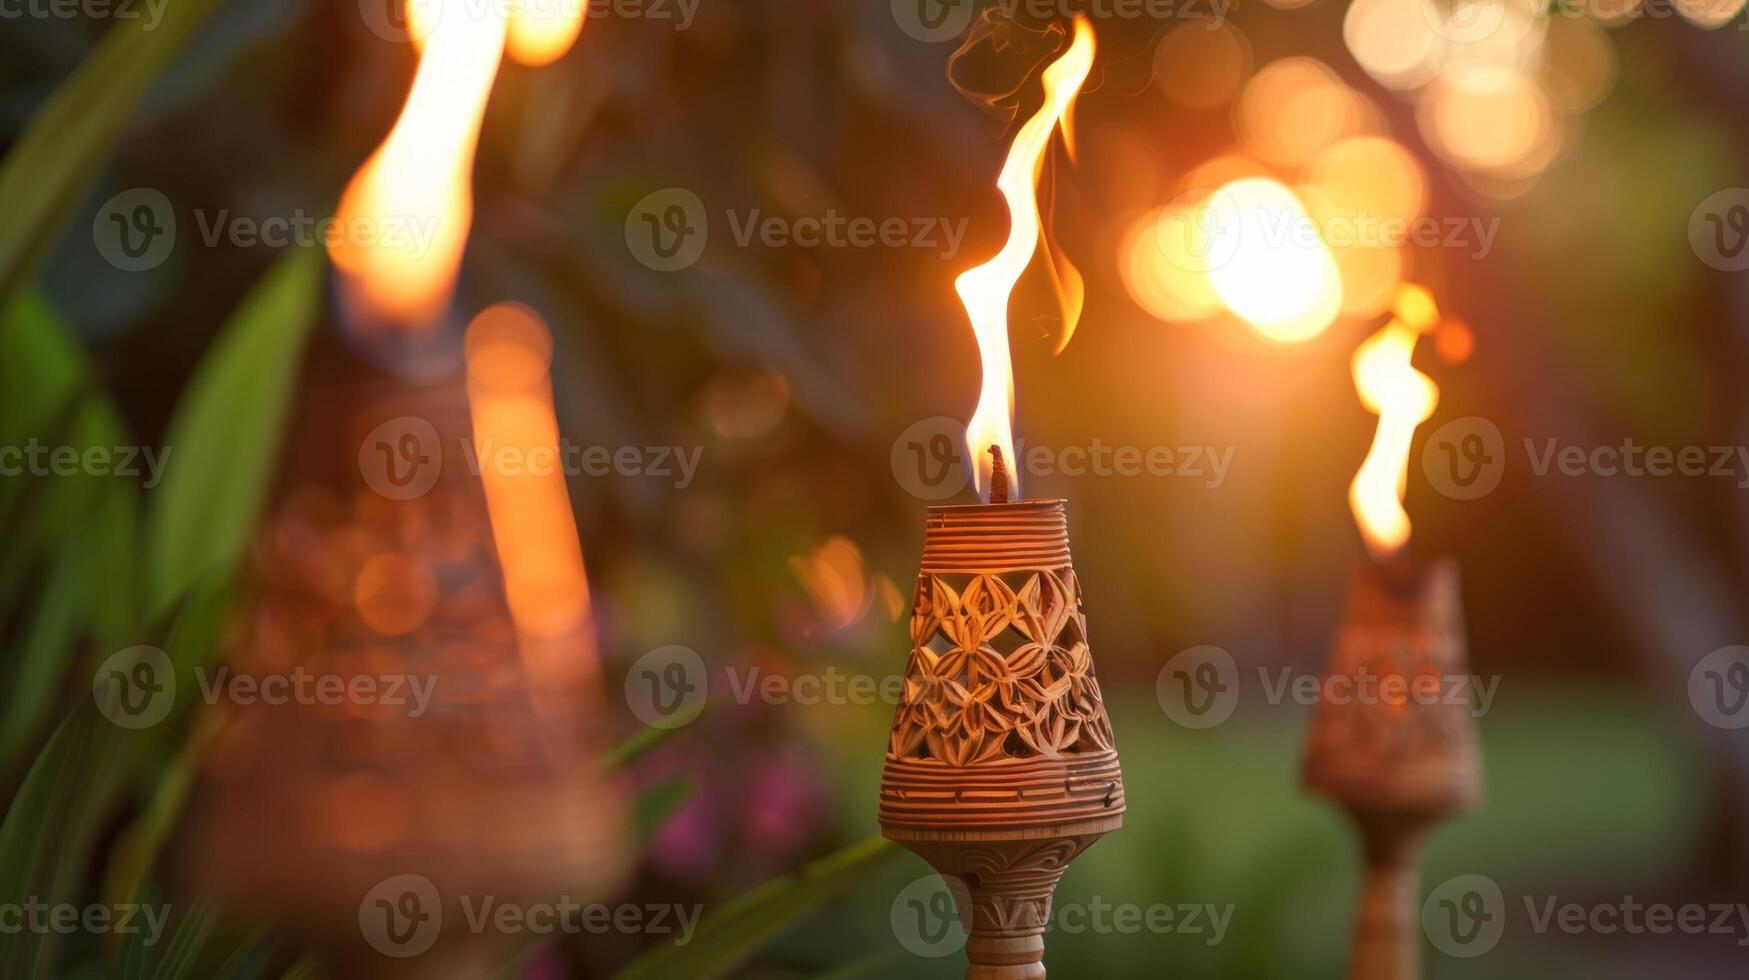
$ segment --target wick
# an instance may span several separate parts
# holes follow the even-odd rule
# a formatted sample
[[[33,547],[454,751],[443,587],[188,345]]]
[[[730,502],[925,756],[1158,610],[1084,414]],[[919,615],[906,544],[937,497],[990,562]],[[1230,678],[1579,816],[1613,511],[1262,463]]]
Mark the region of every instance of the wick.
[[[992,459],[991,481],[989,499],[989,503],[1009,503],[1009,479],[1002,451],[999,446],[992,445],[989,449]]]

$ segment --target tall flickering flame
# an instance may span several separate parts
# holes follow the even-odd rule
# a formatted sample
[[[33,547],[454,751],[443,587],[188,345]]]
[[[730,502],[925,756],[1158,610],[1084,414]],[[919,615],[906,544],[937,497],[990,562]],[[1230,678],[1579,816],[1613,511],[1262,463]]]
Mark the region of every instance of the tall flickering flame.
[[[1437,324],[1439,315],[1431,294],[1422,286],[1407,284],[1400,289],[1388,324],[1358,347],[1351,362],[1356,388],[1364,405],[1380,417],[1372,445],[1350,487],[1349,502],[1369,551],[1379,561],[1390,559],[1407,543],[1412,529],[1402,501],[1406,489],[1408,462],[1414,430],[1433,413],[1439,397],[1436,383],[1413,367],[1411,361],[1418,338]]]
[[[407,24],[421,55],[411,90],[391,133],[349,182],[340,202],[337,225],[346,232],[329,241],[330,258],[344,274],[342,296],[351,325],[384,324],[417,331],[438,323],[449,308],[473,217],[472,169],[485,109],[504,53],[525,64],[546,64],[564,53],[580,34],[585,7],[581,1],[551,0],[540,5],[519,4],[508,21],[502,4],[477,0],[405,0]]]
[[[1090,71],[1096,46],[1091,24],[1084,16],[1076,16],[1071,47],[1043,71],[1044,103],[1017,133],[996,184],[1006,202],[1011,221],[1010,235],[1001,250],[990,260],[961,274],[954,283],[973,327],[981,355],[982,379],[979,401],[965,433],[976,488],[987,501],[991,492],[991,447],[997,447],[1011,464],[1015,462],[1012,427],[1014,388],[1008,336],[1007,306],[1011,293],[1039,246],[1041,225],[1036,188],[1053,131],[1061,127],[1067,145],[1073,147],[1071,109]],[[1018,466],[1009,465],[1007,481],[1011,499],[1019,499]]]

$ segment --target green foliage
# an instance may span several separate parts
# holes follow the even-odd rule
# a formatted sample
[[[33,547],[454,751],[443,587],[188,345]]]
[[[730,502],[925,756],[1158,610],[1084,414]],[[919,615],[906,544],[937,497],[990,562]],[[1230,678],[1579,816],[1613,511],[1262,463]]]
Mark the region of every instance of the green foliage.
[[[0,297],[10,296],[30,275],[33,265],[60,231],[68,212],[110,156],[133,109],[149,87],[212,12],[220,6],[221,0],[179,0],[165,6],[161,20],[152,26],[146,18],[118,19],[102,42],[36,115],[0,165],[0,201],[6,202],[7,220],[0,224]]]
[[[697,931],[685,945],[666,944],[645,955],[617,975],[618,980],[648,980],[681,976],[703,980],[729,975],[771,941],[786,932],[819,907],[848,890],[899,852],[896,844],[875,836],[811,863],[795,873],[773,880],[704,917]]]
[[[163,481],[153,496],[147,533],[145,563],[146,608],[153,617],[163,613],[202,576],[226,572],[241,555],[252,530],[274,468],[281,427],[288,409],[303,345],[318,314],[323,263],[319,253],[309,248],[289,251],[244,300],[197,371],[184,394],[166,439],[170,452]]]

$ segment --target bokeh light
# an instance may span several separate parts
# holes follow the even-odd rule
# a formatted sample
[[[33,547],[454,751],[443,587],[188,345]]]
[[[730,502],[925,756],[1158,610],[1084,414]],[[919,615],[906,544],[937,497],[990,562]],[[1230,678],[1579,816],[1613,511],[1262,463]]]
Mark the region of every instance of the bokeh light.
[[[1344,38],[1357,63],[1372,77],[1387,87],[1400,90],[1412,89],[1432,80],[1443,59],[1443,43],[1431,27],[1430,18],[1436,16],[1427,6],[1427,0],[1354,0],[1344,17]]]
[[[1341,308],[1342,286],[1337,266],[1306,209],[1288,188],[1269,178],[1247,178],[1225,185],[1210,201],[1204,216],[1211,244],[1209,282],[1226,306],[1268,338],[1281,343],[1296,343],[1319,335],[1333,322]]]
[[[1180,105],[1196,109],[1212,108],[1232,101],[1252,69],[1252,51],[1250,43],[1238,28],[1229,22],[1205,17],[1179,25],[1164,37],[1156,49],[1154,61],[1154,80],[1166,97]]]
[[[1204,268],[1208,251],[1206,225],[1200,218],[1200,206],[1188,205],[1152,211],[1137,219],[1124,234],[1120,251],[1119,272],[1129,294],[1137,304],[1157,318],[1171,322],[1194,322],[1214,316],[1224,308],[1207,279]]]
[[[1319,150],[1341,138],[1360,131],[1366,117],[1354,92],[1327,66],[1313,58],[1296,57],[1279,60],[1262,68],[1245,86],[1235,107],[1235,129],[1246,146],[1262,160],[1281,166],[1300,166]]]

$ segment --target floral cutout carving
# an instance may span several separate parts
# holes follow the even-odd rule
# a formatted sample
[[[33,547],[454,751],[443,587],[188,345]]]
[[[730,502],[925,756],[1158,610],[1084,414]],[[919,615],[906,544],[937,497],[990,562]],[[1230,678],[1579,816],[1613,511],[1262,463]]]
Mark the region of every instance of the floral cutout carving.
[[[918,583],[911,622],[912,648],[888,751],[897,759],[931,759],[955,766],[1113,749],[1113,740],[1086,640],[1079,585],[1072,569],[1030,571],[1016,576],[1018,588],[999,574],[952,576],[963,583],[958,592],[947,576],[925,574]]]

